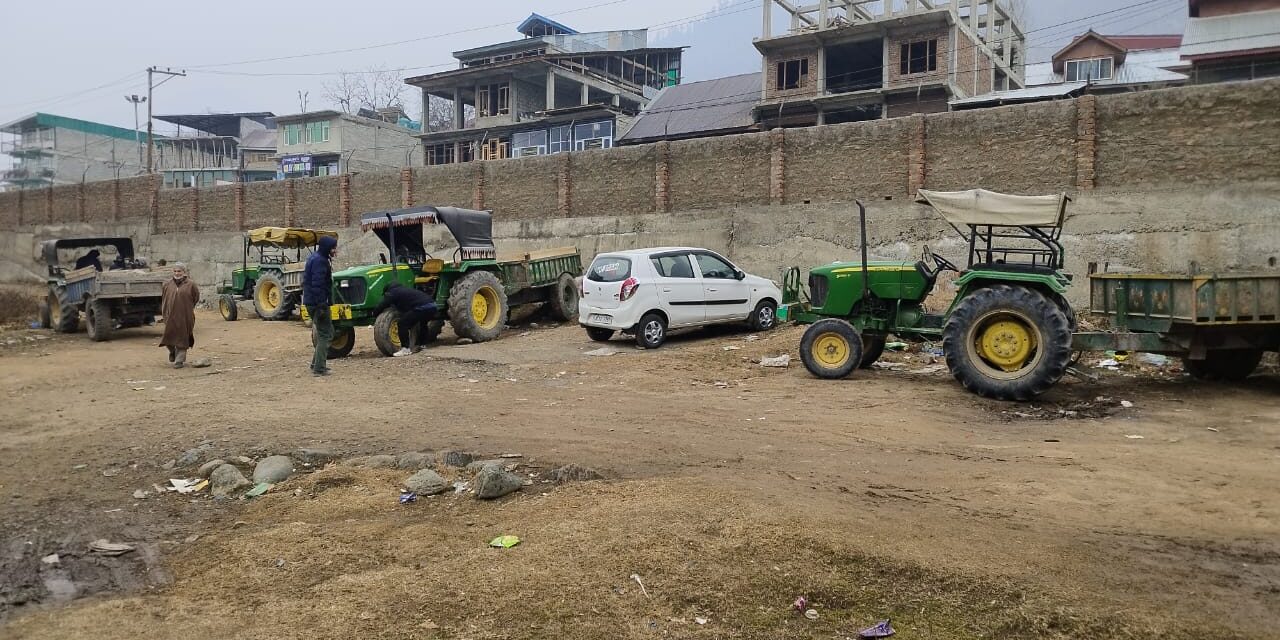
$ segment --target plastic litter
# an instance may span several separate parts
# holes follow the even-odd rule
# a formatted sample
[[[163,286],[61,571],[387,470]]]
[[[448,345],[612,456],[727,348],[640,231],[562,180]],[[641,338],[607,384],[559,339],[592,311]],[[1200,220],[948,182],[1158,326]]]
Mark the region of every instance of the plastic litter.
[[[169,479],[170,487],[166,490],[171,491],[175,491],[181,494],[188,494],[198,491],[208,484],[207,480],[195,479]]]
[[[792,608],[796,611],[801,612],[805,611],[808,607],[808,602],[805,596],[802,595],[797,597],[793,604]]]
[[[945,355],[944,350],[940,347],[930,345],[924,348],[923,352],[927,354],[940,357]]]
[[[646,590],[640,576],[634,573],[629,576],[629,578],[637,583],[640,587],[644,596],[649,599],[649,595]]]
[[[399,504],[408,504],[413,503],[417,501],[417,494],[411,491],[402,492],[399,496]]]
[[[890,619],[886,619],[880,621],[873,626],[859,631],[858,638],[869,639],[890,637],[896,633],[891,624]]]
[[[1119,365],[1119,361],[1113,358],[1109,358],[1100,361],[1097,365],[1098,368],[1103,368],[1113,370],[1118,370]]]
[[[1128,439],[1144,439],[1144,436],[1135,434],[1128,434],[1124,436]]]
[[[267,483],[259,483],[244,494],[244,498],[251,498],[261,496],[271,489],[274,485]]]
[[[41,563],[52,565],[60,563],[60,556],[56,553],[52,554],[48,555],[41,558]]]
[[[788,354],[783,354],[776,357],[762,357],[760,361],[760,365],[766,367],[785,368],[789,367],[791,356]]]
[[[1143,364],[1160,367],[1166,366],[1170,362],[1170,358],[1162,354],[1148,353],[1142,352],[1144,353],[1139,353],[1134,357],[1137,361]]]
[[[1121,400],[1121,402],[1120,403],[1122,407],[1127,408],[1131,408],[1135,405],[1131,401],[1125,400]]]
[[[891,351],[903,351],[907,349],[908,345],[906,342],[897,341],[893,342],[886,342],[884,349]]]
[[[724,352],[725,351],[741,350],[741,347],[737,345],[727,345],[723,347]]]
[[[709,621],[707,618],[701,617],[695,617],[694,622],[699,625],[705,625]]]
[[[510,535],[504,535],[496,538],[489,542],[489,547],[502,548],[511,548],[518,545],[521,541],[518,536]]]
[[[805,611],[804,614],[805,617],[810,620],[817,620],[819,617],[819,613],[814,609],[810,608]]]
[[[134,551],[136,548],[131,545],[123,543],[114,543],[104,539],[99,539],[90,543],[89,550],[94,553],[107,556],[117,556]]]

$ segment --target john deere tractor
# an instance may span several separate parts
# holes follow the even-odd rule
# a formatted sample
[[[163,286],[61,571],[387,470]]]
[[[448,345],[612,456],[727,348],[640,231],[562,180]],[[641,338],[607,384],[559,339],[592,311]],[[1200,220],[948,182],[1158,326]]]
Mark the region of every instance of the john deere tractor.
[[[920,261],[868,262],[864,205],[858,203],[862,237],[860,262],[839,262],[811,269],[806,293],[795,267],[787,275],[781,314],[809,324],[801,342],[801,357],[808,371],[821,378],[843,378],[859,367],[867,368],[881,356],[888,333],[913,341],[941,339],[949,372],[966,388],[985,397],[1007,400],[1026,400],[1048,389],[1064,375],[1071,357],[1075,315],[1063,297],[1072,277],[1063,271],[1064,251],[1059,240],[1068,196],[1013,196],[982,190],[939,192],[920,190],[920,202],[931,205],[968,243],[968,262],[963,270],[926,246]],[[944,314],[927,313],[925,303],[942,271],[956,271],[957,294]]]
[[[255,312],[262,320],[284,320],[290,318],[293,311],[301,305],[302,276],[305,260],[323,235],[337,238],[337,232],[297,228],[263,227],[246,232],[243,238],[242,266],[233,271],[230,279],[219,286],[219,309],[224,320],[233,321],[238,318],[238,303],[242,300],[252,300]]]

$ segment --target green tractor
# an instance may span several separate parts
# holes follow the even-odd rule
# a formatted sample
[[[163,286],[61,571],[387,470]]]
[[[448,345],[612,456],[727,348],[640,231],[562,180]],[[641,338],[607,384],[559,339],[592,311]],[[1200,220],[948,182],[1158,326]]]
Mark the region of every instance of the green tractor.
[[[361,217],[361,230],[372,230],[388,249],[390,261],[384,253],[382,263],[354,267],[333,273],[332,317],[336,333],[328,351],[331,358],[347,357],[355,346],[355,327],[373,325],[375,346],[386,357],[401,349],[398,331],[398,312],[393,308],[374,314],[391,282],[418,288],[434,298],[441,316],[415,328],[415,343],[420,346],[434,341],[440,335],[446,317],[459,337],[481,342],[496,339],[505,327],[511,306],[545,302],[554,317],[564,321],[575,321],[578,311],[578,287],[575,279],[582,274],[581,254],[574,248],[554,249],[499,259],[492,238],[492,212],[451,207],[420,206],[411,208],[367,213]],[[424,226],[443,223],[457,243],[448,261],[430,255],[424,242]]]
[[[1075,315],[1064,296],[1072,276],[1064,272],[1064,252],[1060,239],[1068,196],[1013,196],[982,190],[939,192],[921,190],[919,202],[931,205],[968,243],[968,261],[964,270],[925,247],[921,261],[868,262],[865,209],[859,201],[862,262],[838,262],[810,270],[806,297],[797,267],[787,272],[781,315],[809,325],[799,346],[802,361],[812,374],[827,379],[845,378],[857,367],[867,368],[881,356],[888,333],[912,341],[942,340],[949,372],[966,388],[982,396],[1004,400],[1027,400],[1048,389],[1064,375],[1071,361]],[[944,314],[927,313],[925,303],[942,271],[956,271],[957,294]]]
[[[235,321],[238,317],[238,303],[243,300],[252,300],[256,314],[263,320],[285,320],[290,318],[294,310],[301,306],[302,274],[307,256],[315,248],[321,236],[338,237],[336,232],[297,228],[263,227],[246,232],[243,238],[242,266],[233,271],[230,280],[217,287],[219,312],[226,321]]]

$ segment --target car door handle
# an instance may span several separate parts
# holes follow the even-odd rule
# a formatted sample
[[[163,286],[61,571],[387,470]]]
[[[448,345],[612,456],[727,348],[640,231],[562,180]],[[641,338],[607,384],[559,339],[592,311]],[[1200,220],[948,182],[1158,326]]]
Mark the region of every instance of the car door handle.
[[[719,289],[712,288],[708,288],[707,291],[710,292],[717,292],[718,290]]]
[[[661,290],[665,293],[669,293],[672,292],[672,289],[668,287],[669,288],[663,288],[663,290]]]

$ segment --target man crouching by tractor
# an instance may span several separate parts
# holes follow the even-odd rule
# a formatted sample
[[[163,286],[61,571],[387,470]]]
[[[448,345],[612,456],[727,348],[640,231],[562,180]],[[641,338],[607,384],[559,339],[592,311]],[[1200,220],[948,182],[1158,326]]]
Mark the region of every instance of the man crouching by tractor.
[[[397,332],[401,348],[392,354],[394,358],[411,355],[416,349],[414,329],[423,325],[428,321],[434,319],[437,313],[437,307],[431,296],[419,290],[396,283],[391,283],[386,290],[382,301],[373,312],[374,318],[385,310],[393,306],[398,311]]]

